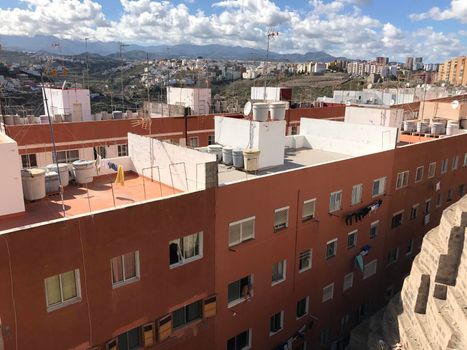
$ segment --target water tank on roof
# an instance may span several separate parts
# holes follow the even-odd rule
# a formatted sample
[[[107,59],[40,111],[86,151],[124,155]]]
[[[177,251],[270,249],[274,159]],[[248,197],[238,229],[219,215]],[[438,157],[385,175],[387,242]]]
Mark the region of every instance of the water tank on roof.
[[[222,148],[222,155],[223,163],[227,165],[232,165],[233,163],[233,158],[232,151],[233,151],[232,147],[231,147],[226,146]]]
[[[244,163],[243,150],[239,148],[237,148],[232,150],[232,154],[233,166],[236,168],[240,169],[244,167]]]
[[[429,124],[429,123],[419,121],[418,123],[417,121],[417,132],[420,133],[428,133],[430,129]]]
[[[60,186],[59,179],[59,175],[57,172],[53,171],[47,171],[45,175],[45,184],[46,192],[47,194],[51,194],[58,193],[59,191]]]
[[[449,121],[446,128],[446,135],[450,136],[453,135],[457,134],[459,130],[459,122],[455,121]]]
[[[405,120],[403,124],[404,131],[411,132],[415,132],[417,127],[417,121],[415,120]]]
[[[209,145],[208,148],[208,153],[215,154],[218,162],[222,161],[222,146],[220,145]]]
[[[431,127],[431,134],[435,135],[439,135],[443,133],[444,128],[444,124],[440,122],[432,122]]]
[[[285,119],[286,107],[286,103],[284,102],[274,102],[269,105],[269,109],[272,121],[273,120],[283,120]]]
[[[64,163],[59,163],[57,169],[57,164],[53,163],[46,166],[46,167],[48,171],[53,171],[59,174],[60,175],[61,185],[64,187],[68,185],[69,183],[69,168],[68,164]]]
[[[75,175],[76,182],[79,184],[85,184],[90,183],[94,180],[93,179],[95,172],[95,161],[83,160],[77,160],[72,163]]]
[[[45,177],[45,170],[38,168],[34,168],[30,169],[24,169],[21,171],[22,183],[24,198],[29,201],[32,201],[44,198],[46,194]]]
[[[266,103],[254,103],[253,106],[253,120],[261,122],[267,121],[268,117],[269,105]]]
[[[123,112],[119,111],[113,111],[112,114],[112,119],[123,119]]]
[[[259,164],[259,159],[260,151],[257,149],[246,149],[243,151],[244,159],[244,167],[246,171],[254,171],[258,170]]]

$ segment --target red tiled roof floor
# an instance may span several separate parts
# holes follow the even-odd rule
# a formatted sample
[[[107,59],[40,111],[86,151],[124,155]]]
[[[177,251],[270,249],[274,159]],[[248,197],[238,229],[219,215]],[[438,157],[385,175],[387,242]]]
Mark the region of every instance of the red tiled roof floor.
[[[144,178],[133,172],[129,172],[125,174],[125,183],[123,186],[119,184],[114,184],[115,174],[96,177],[87,187],[74,185],[71,184],[64,189],[64,199],[65,213],[66,217],[72,217],[76,215],[84,214],[94,211],[113,208],[128,204],[144,201],[146,199],[153,199],[171,195],[182,192],[179,190],[150,179]],[[0,218],[0,231],[51,220],[58,219],[63,217],[62,203],[59,193],[34,202],[26,203],[26,212],[13,217],[4,218]]]

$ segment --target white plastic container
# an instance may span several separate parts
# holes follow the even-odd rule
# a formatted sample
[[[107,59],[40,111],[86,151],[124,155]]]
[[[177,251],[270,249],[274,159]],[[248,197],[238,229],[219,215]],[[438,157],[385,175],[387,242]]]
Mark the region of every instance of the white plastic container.
[[[72,163],[75,175],[75,179],[78,184],[83,184],[92,183],[95,172],[95,161],[85,160],[78,160]]]
[[[447,124],[446,131],[446,135],[450,136],[455,135],[459,132],[459,127],[458,123],[451,123],[451,122]]]
[[[431,125],[431,134],[435,135],[439,135],[443,133],[444,125],[443,123],[439,122],[433,122]]]
[[[233,151],[232,147],[231,147],[226,146],[222,148],[222,155],[223,163],[227,165],[232,165],[233,163],[233,158],[232,151]]]
[[[218,162],[222,161],[222,146],[220,145],[209,145],[208,148],[208,153],[215,154]]]
[[[417,121],[415,120],[407,120],[403,122],[404,130],[404,131],[409,132],[415,132],[417,127]]]
[[[428,123],[422,122],[417,122],[417,132],[420,133],[425,133],[429,132],[430,128]]]
[[[267,121],[268,118],[269,106],[267,103],[254,103],[253,106],[253,120],[261,122]]]
[[[58,193],[59,191],[60,186],[59,181],[59,175],[57,172],[53,171],[47,171],[45,175],[45,184],[46,192],[47,194],[51,194]]]
[[[15,120],[13,115],[5,115],[4,118],[4,123],[7,125],[13,125],[15,124]]]
[[[274,102],[269,105],[269,109],[270,115],[272,120],[280,121],[285,119],[286,107],[286,103],[284,102]]]
[[[52,171],[58,173],[60,176],[61,184],[63,187],[68,186],[69,182],[69,168],[68,164],[64,163],[59,163],[58,166],[58,171],[57,169],[57,165],[55,164],[50,164],[46,166],[47,170],[48,171]]]
[[[260,151],[256,149],[246,149],[243,151],[244,159],[244,167],[246,171],[254,171],[258,170],[259,164],[259,159]]]
[[[38,200],[44,198],[46,195],[45,176],[46,170],[39,168],[34,168],[30,169],[22,169],[21,172],[23,192],[25,200],[30,201]]]
[[[244,167],[244,161],[243,150],[238,148],[232,150],[232,156],[233,166],[238,169],[240,169]]]

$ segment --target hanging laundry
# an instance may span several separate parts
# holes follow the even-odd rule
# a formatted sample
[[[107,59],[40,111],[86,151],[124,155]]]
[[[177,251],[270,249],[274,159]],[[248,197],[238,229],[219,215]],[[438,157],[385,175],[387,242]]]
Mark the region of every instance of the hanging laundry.
[[[117,176],[115,180],[115,184],[119,184],[123,186],[124,186],[124,170],[122,165],[118,165],[118,167]]]
[[[355,258],[355,264],[360,270],[362,273],[364,270],[363,256],[359,254]]]
[[[107,165],[109,169],[116,171],[118,171],[118,167],[117,164],[116,164],[112,162],[107,162]]]

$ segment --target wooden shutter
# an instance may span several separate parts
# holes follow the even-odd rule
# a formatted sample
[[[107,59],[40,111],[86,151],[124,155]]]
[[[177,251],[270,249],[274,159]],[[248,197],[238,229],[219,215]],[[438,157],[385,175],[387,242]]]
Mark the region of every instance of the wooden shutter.
[[[172,315],[167,315],[159,320],[158,325],[158,335],[159,341],[162,341],[168,338],[172,333]]]
[[[143,325],[142,329],[143,335],[143,342],[145,347],[152,346],[154,343],[154,324],[152,323],[148,323],[150,324]]]
[[[208,318],[216,316],[216,297],[215,295],[209,297],[204,300],[203,311],[204,318]]]
[[[106,350],[118,350],[118,342],[117,338],[114,338],[106,343]]]

